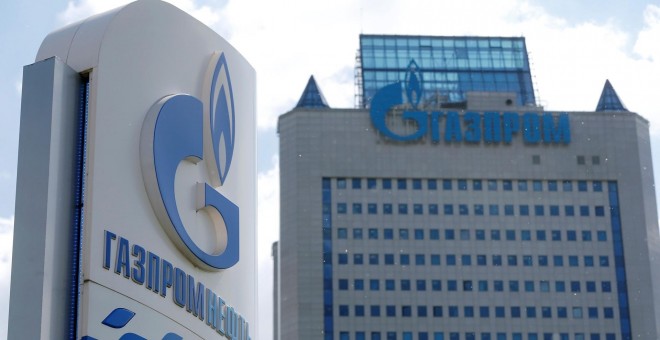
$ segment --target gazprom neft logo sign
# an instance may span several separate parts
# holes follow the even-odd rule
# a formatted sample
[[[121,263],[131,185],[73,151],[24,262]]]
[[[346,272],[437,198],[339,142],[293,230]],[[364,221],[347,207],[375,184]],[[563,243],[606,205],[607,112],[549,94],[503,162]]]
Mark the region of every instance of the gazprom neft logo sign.
[[[399,82],[388,85],[380,89],[374,96],[371,102],[370,114],[373,125],[383,136],[396,141],[413,141],[428,137],[432,142],[459,143],[482,143],[495,144],[502,143],[509,144],[516,138],[520,138],[527,144],[569,144],[571,139],[568,113],[559,114],[530,112],[524,113],[491,111],[481,112],[435,111],[421,110],[419,106],[423,93],[422,77],[415,62],[411,60],[405,83]],[[415,130],[403,133],[392,128],[388,124],[390,116],[402,119],[404,123],[411,123],[416,126]]]
[[[204,88],[205,97],[201,100],[193,96],[185,94],[170,95],[163,98],[152,107],[147,116],[143,125],[141,145],[142,170],[145,184],[150,201],[160,223],[164,228],[170,238],[185,255],[195,264],[202,268],[209,270],[228,269],[239,261],[239,207],[215,189],[223,184],[227,179],[233,156],[234,144],[236,136],[234,98],[229,67],[224,54],[215,53],[210,63]],[[206,162],[208,183],[196,183],[197,199],[196,206],[198,211],[205,211],[209,216],[224,248],[220,253],[210,253],[198,246],[191,236],[182,219],[175,193],[175,180],[177,169],[182,161],[195,163]]]

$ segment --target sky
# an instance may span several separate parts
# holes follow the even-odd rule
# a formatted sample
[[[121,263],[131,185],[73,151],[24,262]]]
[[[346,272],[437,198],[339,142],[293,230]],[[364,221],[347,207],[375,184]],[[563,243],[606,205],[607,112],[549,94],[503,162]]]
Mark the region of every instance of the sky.
[[[279,185],[277,117],[293,108],[302,92],[310,75],[314,75],[330,106],[337,108],[353,107],[355,58],[360,34],[470,35],[485,36],[525,36],[530,57],[535,89],[542,105],[549,111],[594,111],[605,81],[609,79],[627,108],[650,121],[655,177],[660,178],[660,107],[656,102],[660,86],[660,0],[580,0],[475,0],[457,1],[435,0],[347,0],[325,1],[292,0],[278,1],[251,0],[169,0],[176,6],[208,25],[233,44],[257,70],[258,200],[258,238],[259,304],[258,333],[254,339],[270,339],[272,332],[272,270],[271,243],[279,238]],[[0,339],[6,339],[11,267],[16,171],[21,92],[22,67],[32,63],[42,40],[50,32],[62,26],[127,3],[123,0],[51,0],[42,2],[3,0],[0,4],[0,127]]]

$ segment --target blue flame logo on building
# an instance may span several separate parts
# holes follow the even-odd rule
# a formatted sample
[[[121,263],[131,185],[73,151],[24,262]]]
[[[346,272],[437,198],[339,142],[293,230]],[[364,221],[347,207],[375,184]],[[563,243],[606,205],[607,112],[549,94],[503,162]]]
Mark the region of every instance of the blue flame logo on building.
[[[423,80],[418,66],[413,59],[408,66],[405,83],[398,82],[387,85],[376,92],[371,101],[371,108],[370,113],[373,124],[382,134],[394,140],[405,141],[415,140],[421,138],[426,132],[426,128],[427,113],[418,110],[418,106],[423,96]],[[402,117],[404,119],[411,119],[415,121],[420,128],[415,133],[403,136],[395,133],[388,128],[386,122],[386,117],[389,111],[394,107],[404,104],[404,100],[402,92],[402,85],[404,85],[407,102],[414,110],[404,110]]]
[[[194,263],[207,270],[216,270],[230,268],[239,261],[239,207],[214,189],[225,183],[232,162],[236,132],[234,99],[229,68],[224,54],[213,53],[204,86],[204,102],[193,96],[185,94],[169,95],[158,101],[150,110],[143,125],[140,148],[143,178],[150,201],[158,219],[170,238],[185,255]],[[175,175],[180,162],[185,161],[197,163],[204,160],[209,174],[209,183],[197,183],[197,209],[208,213],[218,233],[226,236],[226,247],[219,253],[208,253],[202,249],[192,240],[181,218],[175,196]]]
[[[132,320],[136,313],[126,308],[115,308],[102,322],[102,324],[113,329],[122,329]],[[135,333],[129,332],[122,335],[117,339],[121,340],[145,340],[148,339]],[[173,332],[169,332],[162,337],[162,340],[181,340],[184,338]],[[97,338],[90,336],[83,336],[80,340],[97,340]]]

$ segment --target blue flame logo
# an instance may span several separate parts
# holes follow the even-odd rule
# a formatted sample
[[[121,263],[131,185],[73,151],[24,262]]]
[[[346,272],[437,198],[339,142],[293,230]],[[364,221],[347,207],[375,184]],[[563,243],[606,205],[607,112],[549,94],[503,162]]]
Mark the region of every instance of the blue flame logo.
[[[417,64],[414,60],[411,60],[408,66],[408,71],[406,75],[406,93],[408,101],[414,109],[417,109],[419,102],[421,101],[423,88],[422,81],[422,77]]]
[[[230,268],[239,261],[239,208],[215,189],[225,183],[233,156],[235,137],[235,107],[228,63],[224,54],[215,53],[211,59],[204,86],[207,100],[204,104],[194,96],[182,94],[166,96],[156,103],[147,114],[142,131],[140,149],[143,176],[148,196],[158,219],[170,238],[189,259],[202,268],[209,270],[214,270]],[[217,231],[226,236],[226,247],[220,254],[210,254],[201,249],[192,239],[182,221],[175,198],[175,176],[179,162],[186,161],[197,163],[203,160],[207,163],[210,183],[197,184],[198,204],[198,211],[204,211],[208,213]]]
[[[126,308],[115,308],[102,322],[102,324],[108,327],[115,329],[120,329],[124,327],[132,320],[136,313]],[[128,333],[123,334],[119,338],[119,340],[146,340],[146,338],[134,333]],[[175,333],[171,332],[163,336],[162,340],[181,340],[184,338],[179,335]],[[90,336],[83,336],[80,340],[97,340],[97,338]]]
[[[233,90],[231,84],[231,79],[225,55],[221,54],[215,64],[210,81],[209,101],[205,108],[205,115],[208,114],[205,118],[210,120],[210,133],[213,149],[212,160],[208,161],[209,166],[214,168],[209,169],[212,174],[214,180],[219,180],[219,184],[224,183],[232,161],[235,138],[235,114],[233,94]]]
[[[406,75],[405,89],[406,99],[413,109],[412,111],[406,110],[402,113],[402,118],[416,122],[419,129],[415,132],[408,135],[400,135],[390,130],[386,123],[386,118],[389,112],[394,107],[405,103],[402,92],[402,83],[398,82],[387,85],[377,91],[371,101],[370,116],[375,128],[385,136],[398,141],[411,141],[419,139],[426,133],[427,127],[426,121],[427,117],[426,113],[416,110],[423,96],[423,86],[422,77],[417,64],[413,59],[408,66],[408,71]]]

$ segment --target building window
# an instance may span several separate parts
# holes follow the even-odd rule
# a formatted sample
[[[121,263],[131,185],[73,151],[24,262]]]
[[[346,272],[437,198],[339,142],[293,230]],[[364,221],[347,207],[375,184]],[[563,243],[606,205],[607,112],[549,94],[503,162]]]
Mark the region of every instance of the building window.
[[[581,192],[586,192],[587,190],[587,181],[583,180],[579,180],[577,183],[578,187],[578,191]]]
[[[412,315],[412,310],[411,306],[402,306],[401,311],[401,315],[404,317],[411,317]]]
[[[378,239],[378,229],[374,228],[369,228],[368,231],[368,238],[374,240]]]
[[[580,165],[585,165],[585,156],[579,155],[577,157],[577,164]]]
[[[362,239],[363,237],[363,232],[362,228],[354,228],[353,231],[353,239]]]
[[[414,179],[413,178],[412,183],[413,190],[421,190],[422,188],[422,183],[421,179]]]
[[[407,188],[407,183],[406,179],[399,178],[398,180],[397,178],[397,189],[402,190],[408,189]]]
[[[354,254],[353,257],[354,257],[353,262],[354,265],[362,265],[363,263],[363,254]]]
[[[344,178],[337,178],[337,180],[336,185],[337,189],[346,189],[346,179]]]
[[[449,179],[444,179],[443,182],[443,190],[452,190],[452,181]]]
[[[347,211],[347,207],[346,203],[337,203],[337,213],[340,214],[346,214]]]
[[[465,216],[469,214],[468,207],[466,204],[459,204],[459,215]]]
[[[362,214],[362,204],[360,203],[353,203],[352,208],[353,215],[354,214]]]
[[[356,305],[354,309],[355,315],[355,316],[359,317],[363,317],[365,313],[365,310],[363,305]]]
[[[367,189],[376,189],[377,187],[377,180],[374,178],[367,178]]]
[[[383,230],[383,235],[384,239],[388,240],[392,240],[393,238],[393,229],[389,228],[387,228]]]
[[[382,185],[383,189],[387,190],[391,190],[392,188],[392,183],[391,179],[382,179]]]
[[[544,206],[542,205],[536,205],[534,206],[535,216],[544,216]]]
[[[529,206],[527,205],[520,205],[519,208],[519,215],[522,216],[529,216]]]
[[[378,265],[379,263],[379,255],[377,254],[369,254],[369,264],[372,265]]]
[[[379,291],[380,289],[379,280],[375,279],[370,279],[370,290],[373,291]]]
[[[488,190],[491,191],[497,191],[497,180],[491,179],[487,181]]]
[[[473,180],[473,190],[476,191],[481,191],[482,189],[482,180]]]
[[[600,181],[594,181],[592,184],[592,188],[594,192],[601,192],[603,191],[602,182]]]
[[[375,317],[380,317],[380,310],[381,310],[379,305],[371,305],[370,308],[370,316]]]
[[[352,189],[361,189],[361,183],[362,183],[360,178],[353,178],[352,181]]]
[[[423,205],[421,204],[413,204],[413,213],[416,215],[422,215],[423,213]]]
[[[339,305],[339,316],[348,316],[349,314],[349,309],[348,305]]]
[[[339,278],[338,283],[339,290],[348,290],[348,280],[346,279],[340,279]]]
[[[544,230],[538,230],[537,229],[536,234],[537,241],[545,241],[546,239],[546,231]]]
[[[377,204],[375,203],[368,203],[368,214],[372,215],[377,214]]]
[[[433,316],[436,317],[442,317],[443,315],[443,310],[442,306],[433,306]]]
[[[428,208],[430,216],[431,215],[438,215],[438,205],[436,204],[429,204]]]
[[[402,292],[403,291],[410,291],[411,289],[411,285],[410,280],[406,279],[402,279],[400,282]]]
[[[474,214],[478,216],[483,216],[484,214],[484,209],[482,204],[475,204],[474,207]]]
[[[400,229],[399,230],[399,239],[402,240],[408,240],[409,238],[409,234],[408,229],[402,229],[404,228]]]
[[[457,183],[458,190],[463,191],[467,190],[467,180],[465,179],[459,179],[458,178]]]
[[[510,180],[503,180],[502,182],[502,186],[504,191],[512,191],[512,181]]]
[[[437,181],[434,179],[428,179],[427,184],[428,191],[429,190],[437,190]]]
[[[533,155],[532,158],[532,164],[534,165],[538,165],[542,162],[541,161],[540,155]]]
[[[424,240],[424,230],[422,229],[414,229],[414,234],[415,240]]]
[[[392,254],[385,254],[384,257],[384,261],[385,265],[393,265],[394,263],[394,255]]]
[[[596,155],[592,156],[592,164],[595,165],[599,165],[600,163],[600,157]]]
[[[417,306],[417,316],[420,317],[427,317],[427,307],[425,306]]]
[[[520,180],[516,183],[518,183],[518,191],[527,191],[527,181],[525,180]]]
[[[547,184],[548,186],[548,191],[555,192],[556,192],[558,188],[556,180],[549,180]]]
[[[384,204],[383,205],[383,213],[386,215],[391,215],[393,210],[392,208],[392,204],[388,204],[386,203]]]
[[[408,208],[407,204],[398,204],[398,213],[401,215],[407,215],[408,213]]]

